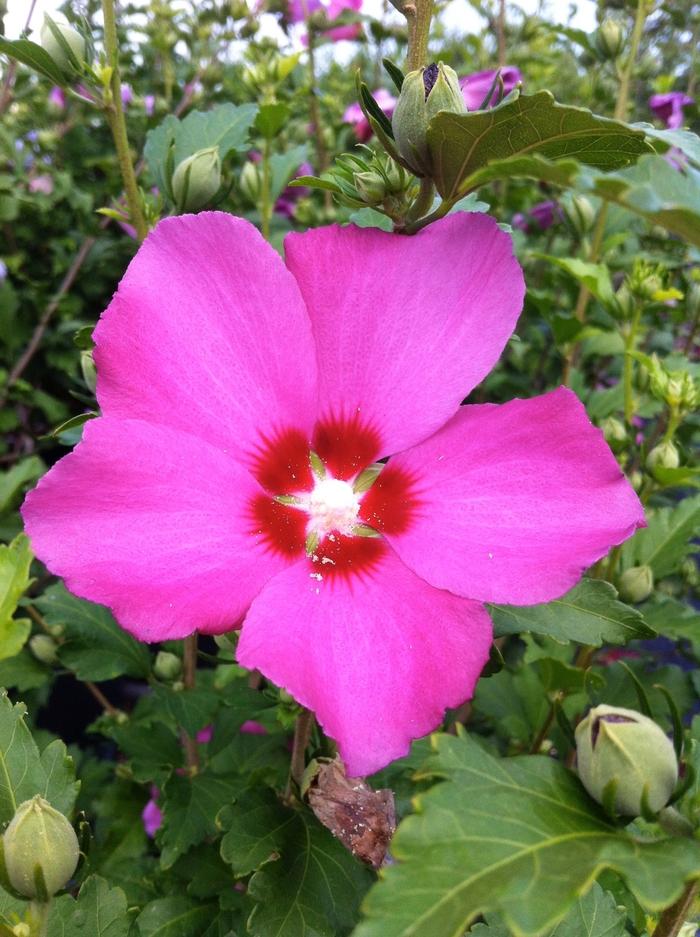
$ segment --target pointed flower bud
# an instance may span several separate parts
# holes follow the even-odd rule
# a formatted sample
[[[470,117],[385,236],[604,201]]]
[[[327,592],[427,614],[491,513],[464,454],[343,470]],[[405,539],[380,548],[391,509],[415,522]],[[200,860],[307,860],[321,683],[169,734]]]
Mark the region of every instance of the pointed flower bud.
[[[217,193],[221,185],[221,166],[218,147],[209,147],[201,150],[181,161],[175,169],[172,178],[172,188],[175,201],[180,211],[197,211],[205,206]]]
[[[67,818],[55,809],[39,794],[19,806],[3,836],[4,858],[9,881],[17,892],[29,898],[41,897],[37,879],[43,879],[48,895],[53,895],[65,886],[75,871],[79,856],[79,847],[76,835]]]
[[[623,50],[625,42],[625,37],[622,25],[618,20],[611,18],[606,18],[594,34],[593,39],[593,43],[597,52],[602,59],[615,60]]]
[[[616,442],[622,442],[626,440],[627,433],[624,424],[615,417],[611,416],[606,418],[601,422],[600,426],[606,441],[610,444]]]
[[[36,659],[45,664],[51,666],[57,663],[57,645],[54,639],[50,635],[44,634],[36,634],[30,639],[29,644],[30,651]]]
[[[621,597],[625,602],[638,603],[642,602],[650,596],[654,587],[654,579],[652,569],[647,565],[642,565],[629,568],[623,572],[619,579],[618,588]]]
[[[360,199],[368,205],[375,205],[381,203],[385,197],[386,193],[386,185],[385,181],[379,173],[370,170],[366,172],[359,172],[354,174],[353,180]]]
[[[593,206],[589,199],[583,195],[575,195],[567,201],[561,202],[567,219],[577,234],[582,237],[590,232],[595,221],[595,211]]]
[[[646,459],[646,466],[649,471],[653,473],[657,468],[666,469],[674,469],[679,467],[680,463],[680,458],[678,450],[674,443],[671,440],[661,443],[654,447],[649,453]]]
[[[239,180],[239,187],[242,194],[254,205],[258,202],[261,192],[261,177],[258,169],[254,162],[247,160],[242,169]]]
[[[57,30],[79,63],[84,63],[86,55],[86,45],[85,38],[75,29],[66,23],[53,20],[45,16],[40,32],[40,39],[41,45],[61,71],[67,74],[74,72],[75,68],[67,51],[57,37],[53,29]]]
[[[405,77],[392,119],[392,127],[399,152],[409,167],[419,176],[430,175],[431,163],[427,139],[428,126],[433,117],[440,112],[465,113],[466,109],[457,74],[443,63],[433,64],[425,68],[410,72]]]
[[[673,745],[659,726],[651,719],[634,710],[604,705],[593,708],[576,729],[578,775],[588,793],[601,804],[609,805],[622,816],[639,816],[642,812],[643,800],[653,813],[666,805],[676,785],[678,774],[678,765]]]
[[[170,681],[176,679],[180,674],[182,670],[182,663],[180,659],[177,655],[170,652],[161,650],[157,653],[154,665],[154,673],[160,680]]]

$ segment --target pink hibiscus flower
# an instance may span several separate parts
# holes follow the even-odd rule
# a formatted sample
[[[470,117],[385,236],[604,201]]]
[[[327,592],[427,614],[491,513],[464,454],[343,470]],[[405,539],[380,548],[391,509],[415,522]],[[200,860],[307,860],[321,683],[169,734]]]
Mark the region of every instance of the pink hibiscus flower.
[[[326,227],[286,237],[286,265],[250,223],[226,214],[213,212],[165,219],[141,246],[95,330],[98,399],[104,416],[86,423],[82,442],[46,474],[22,507],[26,527],[38,556],[77,594],[110,606],[123,626],[145,642],[182,637],[196,630],[215,634],[242,624],[237,660],[261,672],[315,712],[326,733],[336,740],[350,776],[368,775],[407,752],[411,741],[437,727],[445,710],[469,698],[489,653],[493,628],[482,602],[541,603],[573,587],[584,569],[644,523],[641,504],[576,396],[568,388],[502,405],[459,405],[495,364],[517,322],[525,287],[509,238],[489,216],[456,213],[409,237],[353,227]],[[365,469],[390,456],[370,489],[357,482]]]
[[[467,108],[470,111],[479,109],[492,86],[498,70],[493,69],[467,75],[460,79],[460,85]],[[504,85],[503,92],[504,96],[514,89],[518,83],[522,82],[522,74],[516,66],[505,66],[500,69],[500,74]]]

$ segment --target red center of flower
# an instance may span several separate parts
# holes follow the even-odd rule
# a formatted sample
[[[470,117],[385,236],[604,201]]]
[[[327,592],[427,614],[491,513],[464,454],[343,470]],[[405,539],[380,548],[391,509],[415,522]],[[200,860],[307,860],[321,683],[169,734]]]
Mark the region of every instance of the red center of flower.
[[[254,498],[251,504],[252,533],[261,539],[267,548],[288,557],[308,556],[311,575],[320,578],[360,574],[372,568],[387,548],[382,534],[396,534],[405,530],[419,504],[412,479],[390,463],[380,466],[372,463],[382,454],[380,436],[356,416],[348,419],[329,418],[318,422],[311,440],[298,430],[288,429],[264,440],[254,456],[253,472],[265,491]]]

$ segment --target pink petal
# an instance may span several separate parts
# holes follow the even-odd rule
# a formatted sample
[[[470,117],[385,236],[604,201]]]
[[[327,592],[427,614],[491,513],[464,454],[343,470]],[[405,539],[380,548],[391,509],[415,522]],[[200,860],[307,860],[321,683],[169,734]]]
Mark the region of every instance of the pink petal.
[[[157,832],[161,828],[163,818],[162,813],[157,803],[156,799],[159,795],[158,788],[152,788],[151,797],[144,807],[141,815],[145,832],[149,838],[154,838]]]
[[[417,577],[379,540],[381,552],[372,568],[356,576],[332,575],[332,567],[301,560],[271,580],[253,603],[242,630],[237,655],[241,665],[257,669],[288,691],[303,705],[314,711],[327,734],[336,740],[350,776],[369,775],[407,752],[411,742],[439,725],[446,707],[456,706],[470,696],[488,655],[492,634],[491,621],[481,605],[433,588]]]
[[[262,493],[260,487],[238,462],[203,441],[163,426],[105,418],[87,422],[82,442],[46,474],[26,499],[22,512],[34,551],[52,572],[65,578],[68,588],[76,594],[112,608],[120,624],[143,641],[179,638],[198,630],[212,634],[229,630],[241,619],[251,601],[268,578],[290,562],[282,555],[266,548],[252,521],[250,503]]]
[[[321,417],[332,422],[357,420],[376,434],[380,455],[390,454],[428,437],[454,413],[464,397],[494,366],[517,321],[525,291],[522,273],[512,254],[512,240],[486,215],[458,213],[433,224],[411,238],[371,229],[328,227],[286,237],[287,264],[298,281],[310,314],[318,352]]]
[[[530,604],[556,599],[574,585],[585,569],[645,523],[642,507],[598,429],[592,426],[580,401],[569,389],[562,388],[530,400],[514,400],[503,405],[464,406],[442,431],[422,444],[393,458],[382,475],[398,471],[412,477],[413,497],[420,506],[411,513],[411,523],[402,530],[386,529],[387,537],[406,564],[433,585],[484,601]]]
[[[292,426],[308,437],[316,412],[316,363],[308,317],[296,284],[278,256],[250,223],[224,213],[210,212],[165,219],[146,240],[129,266],[112,301],[95,329],[98,399],[105,415],[122,419],[137,418],[182,430],[236,455],[250,455],[265,434],[268,438]]]

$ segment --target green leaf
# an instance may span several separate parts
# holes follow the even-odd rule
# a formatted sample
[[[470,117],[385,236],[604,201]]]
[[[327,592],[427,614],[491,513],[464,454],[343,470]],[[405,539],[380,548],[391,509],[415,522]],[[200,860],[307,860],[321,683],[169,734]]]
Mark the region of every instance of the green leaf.
[[[270,158],[271,188],[270,196],[272,200],[276,200],[290,181],[293,174],[307,158],[308,148],[304,143],[284,153],[275,154]]]
[[[196,733],[212,722],[218,708],[221,704],[221,697],[214,691],[205,687],[198,687],[179,690],[174,690],[170,687],[159,686],[155,688],[153,694],[153,700],[156,710],[169,715],[173,724],[177,727],[181,727],[191,738],[195,738]]]
[[[434,167],[434,176],[438,190],[444,198],[453,199],[464,193],[469,186],[468,177],[494,160],[500,160],[519,155],[537,154],[551,160],[574,158],[583,163],[601,169],[611,170],[626,166],[651,149],[645,140],[644,133],[619,122],[596,116],[586,109],[558,104],[549,92],[541,91],[531,95],[513,95],[493,109],[462,114],[441,112],[431,121],[427,137]]]
[[[599,646],[603,643],[625,643],[634,638],[652,637],[655,633],[645,622],[640,612],[618,600],[615,588],[603,580],[584,579],[562,598],[545,604],[526,607],[498,605],[489,606],[497,636],[529,632],[546,635],[561,641],[573,640],[583,644]]]
[[[73,763],[66,751],[65,745],[58,739],[50,743],[41,755],[24,721],[26,709],[21,702],[13,706],[5,691],[0,691],[0,825],[6,824],[13,816],[18,805],[39,793],[60,812],[69,815],[75,802],[78,786],[74,779]]]
[[[219,777],[205,771],[190,778],[174,774],[164,786],[162,804],[164,820],[158,837],[161,848],[161,867],[168,868],[192,846],[198,845],[207,837],[217,835],[215,820],[218,812],[233,800],[235,794],[239,792],[241,787],[229,778]]]
[[[166,169],[169,151],[174,145],[176,135],[180,127],[180,121],[173,115],[167,115],[158,126],[148,131],[144,148],[144,155],[154,180],[161,192],[169,192],[169,181],[166,177]]]
[[[249,933],[255,937],[341,937],[349,932],[356,920],[359,903],[371,880],[371,874],[307,811],[295,811],[280,804],[270,791],[252,795],[238,803],[228,814],[230,826],[222,841],[222,856],[239,876],[258,868],[248,884],[248,895],[258,903],[249,921]]]
[[[626,541],[622,548],[621,558],[623,568],[645,564],[651,567],[656,578],[661,578],[675,572],[683,561],[694,549],[691,541],[700,529],[700,495],[685,499],[676,507],[658,509],[647,513],[648,527],[638,531],[631,540]]]
[[[5,54],[28,66],[48,78],[55,84],[63,86],[66,80],[65,76],[48,53],[40,45],[25,39],[21,39],[13,41],[9,41],[0,36],[0,52]]]
[[[244,104],[236,106],[230,103],[218,104],[208,112],[192,111],[180,123],[175,135],[175,165],[202,149],[217,146],[222,160],[232,151],[244,152],[249,147],[249,131],[256,117],[258,109],[256,104]]]
[[[350,216],[349,221],[358,227],[365,228],[377,228],[389,232],[393,231],[393,221],[386,215],[370,207],[366,207],[355,211]]]
[[[534,257],[545,260],[556,265],[565,271],[579,283],[585,286],[590,293],[606,305],[612,305],[614,298],[614,293],[609,270],[607,265],[588,262],[572,257],[558,257],[551,255],[533,252]]]
[[[35,456],[31,456],[4,472],[0,473],[0,514],[9,508],[26,485],[41,477],[45,470],[45,466],[41,459]]]
[[[0,544],[0,660],[13,657],[20,651],[26,642],[31,631],[31,622],[27,619],[13,619],[20,598],[30,583],[29,569],[33,558],[28,538],[24,534],[20,534],[8,545]]]
[[[175,895],[150,902],[143,910],[136,920],[140,937],[202,937],[205,928],[214,922],[218,914],[218,904],[199,904],[184,896]]]
[[[255,129],[266,139],[270,140],[277,134],[289,117],[290,113],[289,107],[285,103],[277,102],[279,103],[264,104],[260,105],[254,124]]]
[[[682,129],[659,129],[648,123],[640,122],[631,125],[643,131],[645,135],[666,144],[659,149],[666,150],[672,148],[681,150],[690,160],[700,167],[700,137],[691,131]]]
[[[62,662],[82,680],[104,681],[124,674],[136,677],[146,677],[150,672],[150,655],[146,647],[138,642],[118,625],[106,607],[88,602],[69,593],[61,582],[49,588],[35,603],[50,625],[62,625],[66,641],[60,646],[59,655]]]
[[[545,935],[551,930],[603,869],[612,867],[627,883],[638,899],[654,911],[673,903],[682,890],[684,880],[700,875],[700,849],[694,840],[638,838],[612,825],[569,769],[543,756],[495,759],[470,738],[433,736],[436,754],[428,768],[447,781],[416,797],[417,814],[406,819],[400,826],[391,847],[397,864],[385,870],[382,881],[370,892],[363,906],[369,918],[356,929],[353,937],[430,937],[460,934],[478,914],[497,911],[516,935]]]
[[[82,885],[77,899],[65,926],[64,937],[129,937],[131,924],[128,913],[126,896],[120,888],[110,887],[109,883],[99,876],[90,876]]]

